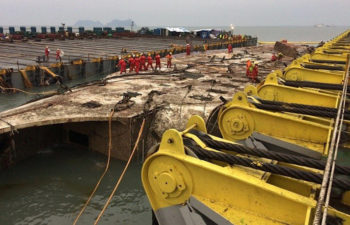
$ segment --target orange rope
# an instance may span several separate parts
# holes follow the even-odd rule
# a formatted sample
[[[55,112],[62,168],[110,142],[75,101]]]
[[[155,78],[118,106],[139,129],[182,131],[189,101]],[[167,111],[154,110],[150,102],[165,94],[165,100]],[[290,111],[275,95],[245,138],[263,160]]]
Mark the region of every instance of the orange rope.
[[[145,122],[145,117],[142,122],[142,124],[140,130],[138,134],[138,137],[135,143],[133,150],[123,171],[114,188],[107,201],[102,210],[95,221],[94,225],[96,225],[99,221],[104,213],[109,204],[111,200],[118,188],[127,170],[136,150],[142,134],[144,128]]]
[[[83,213],[97,190],[101,182],[108,170],[110,165],[111,152],[112,144],[112,118],[114,114],[114,110],[113,108],[109,116],[109,132],[108,130],[109,136],[108,150],[108,154],[107,163],[105,169],[97,183],[91,194],[76,218],[73,224],[74,225],[77,223],[80,217]]]

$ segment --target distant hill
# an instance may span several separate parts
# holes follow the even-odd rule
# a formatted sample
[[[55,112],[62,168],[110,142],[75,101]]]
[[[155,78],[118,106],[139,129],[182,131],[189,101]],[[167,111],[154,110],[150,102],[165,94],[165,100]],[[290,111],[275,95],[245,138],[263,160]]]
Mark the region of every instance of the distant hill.
[[[105,26],[114,28],[115,27],[130,27],[132,23],[132,20],[131,19],[123,20],[113,19],[115,20],[113,20],[110,22],[106,24],[105,25]],[[133,25],[136,26],[136,24]]]
[[[74,27],[102,27],[103,25],[100,21],[84,20],[81,20],[77,21],[74,25]]]
[[[100,21],[84,20],[80,20],[76,22],[73,26],[76,27],[113,27],[111,28],[120,27],[130,27],[132,23],[132,19],[122,20],[115,19],[105,24],[101,23]],[[133,25],[136,26],[136,24]]]

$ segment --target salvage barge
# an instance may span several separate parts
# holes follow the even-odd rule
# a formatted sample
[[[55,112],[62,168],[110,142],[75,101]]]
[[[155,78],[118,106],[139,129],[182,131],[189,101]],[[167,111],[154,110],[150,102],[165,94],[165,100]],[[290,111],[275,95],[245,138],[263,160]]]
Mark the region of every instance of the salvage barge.
[[[304,224],[350,224],[350,201],[349,197],[350,183],[350,166],[348,152],[349,117],[348,104],[348,89],[350,58],[350,31],[347,31],[317,49],[314,53],[308,54],[296,59],[282,71],[273,71],[257,86],[247,85],[244,91],[237,91],[231,100],[225,99],[211,114],[212,121],[206,121],[198,116],[191,117],[182,131],[171,129],[164,132],[160,144],[151,149],[142,169],[142,182],[155,215],[155,224],[165,225],[188,224]]]
[[[128,55],[141,53],[153,55],[158,54],[164,58],[170,51],[174,54],[183,53],[185,50],[185,39],[181,38],[129,37],[121,37],[117,39],[113,38],[106,38],[75,40],[58,40],[54,41],[44,40],[37,42],[34,40],[29,40],[25,42],[19,41],[10,42],[0,41],[0,51],[7,54],[0,57],[0,87],[20,89],[28,89],[48,85],[55,85],[59,76],[61,82],[66,83],[70,81],[98,75],[105,76],[117,71],[116,64],[117,66],[120,57],[128,60]],[[220,49],[225,48],[230,42],[234,47],[253,46],[257,45],[257,38],[253,38],[248,35],[243,38],[235,38],[231,40],[208,40],[207,45],[208,50]],[[59,48],[65,52],[62,61],[55,59],[55,54],[52,53],[47,61],[44,54],[45,46],[49,46],[52,52]],[[204,51],[202,39],[195,38],[192,42],[192,51]]]

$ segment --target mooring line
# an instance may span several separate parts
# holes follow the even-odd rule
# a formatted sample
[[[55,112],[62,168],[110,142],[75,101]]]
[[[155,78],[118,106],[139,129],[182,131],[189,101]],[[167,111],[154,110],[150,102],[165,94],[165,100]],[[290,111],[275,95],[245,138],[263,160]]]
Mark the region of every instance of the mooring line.
[[[125,167],[124,168],[121,175],[118,180],[115,186],[108,199],[100,213],[94,223],[94,225],[98,224],[101,218],[109,204],[118,188],[129,166],[136,150],[139,142],[142,135],[145,123],[145,117],[142,122],[141,127],[138,134],[138,137],[135,143],[134,147],[130,156]]]
[[[114,106],[109,115],[109,119],[108,130],[109,135],[108,148],[108,154],[107,163],[104,172],[103,172],[88,199],[85,203],[75,220],[74,219],[73,225],[77,225],[76,224],[83,213],[90,202],[92,198],[97,190],[100,184],[108,170],[110,165],[111,152],[112,144],[112,118],[115,112],[114,108]]]

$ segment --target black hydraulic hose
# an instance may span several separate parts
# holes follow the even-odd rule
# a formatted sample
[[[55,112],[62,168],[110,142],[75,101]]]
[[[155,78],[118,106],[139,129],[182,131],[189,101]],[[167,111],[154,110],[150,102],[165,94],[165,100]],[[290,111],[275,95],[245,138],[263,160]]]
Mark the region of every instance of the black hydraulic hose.
[[[344,65],[347,63],[344,61],[330,60],[323,60],[311,59],[312,62],[318,63],[322,63],[335,64],[340,64]]]
[[[238,165],[276,174],[293,178],[313,182],[318,184],[322,184],[323,175],[318,173],[310,172],[305,171],[273,164],[260,162],[261,161],[254,161],[250,159],[236,156],[222,152],[207,151],[196,144],[193,140],[186,138],[183,143],[194,152],[200,159],[208,161],[212,160],[216,160],[227,163],[231,165]],[[346,180],[342,180],[334,178],[333,182],[334,186],[344,190],[350,190],[350,182]]]
[[[285,80],[287,81],[283,81],[283,84],[287,86],[298,87],[305,87],[321,89],[333,90],[337,90],[341,91],[343,89],[343,85],[339,84],[324,83],[307,81],[293,81]],[[348,91],[349,94],[350,90],[350,88]]]
[[[233,151],[237,153],[242,154],[252,155],[269,159],[276,160],[282,162],[290,163],[302,166],[305,166],[321,170],[324,170],[326,163],[325,161],[317,160],[305,157],[282,153],[265,150],[263,149],[251,148],[241,145],[218,141],[213,139],[208,135],[204,133],[197,130],[190,130],[190,134],[191,133],[195,135],[209,147],[214,149],[219,150]],[[335,173],[339,174],[350,175],[350,167],[347,167],[336,165],[335,169]]]
[[[306,64],[301,65],[305,68],[310,69],[321,69],[335,71],[343,71],[345,70],[344,67],[338,66],[332,66],[324,65],[318,64],[320,65]]]
[[[337,108],[333,108],[320,106],[310,105],[294,103],[289,103],[277,101],[264,100],[259,98],[257,98],[262,104],[266,104],[282,106],[288,107],[303,108],[307,109],[324,111],[331,112],[336,112],[338,111]],[[349,110],[345,110],[345,114],[350,114],[350,112]]]
[[[256,103],[252,103],[253,105],[259,109],[271,111],[280,112],[288,112],[302,114],[308,115],[315,116],[330,118],[336,118],[337,114],[336,112],[324,111],[310,109],[306,108],[286,107],[277,105],[273,105]],[[343,119],[350,120],[350,114],[345,114]]]

